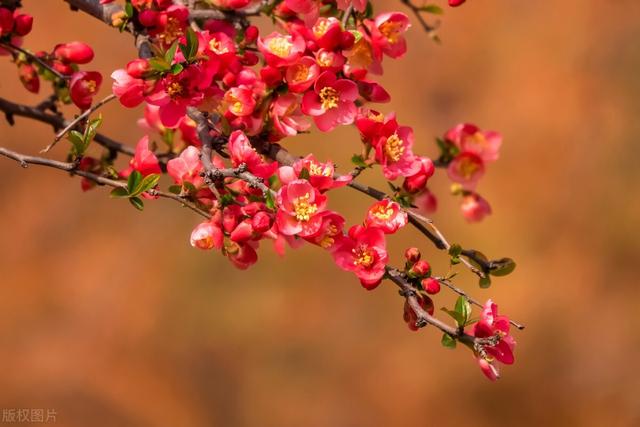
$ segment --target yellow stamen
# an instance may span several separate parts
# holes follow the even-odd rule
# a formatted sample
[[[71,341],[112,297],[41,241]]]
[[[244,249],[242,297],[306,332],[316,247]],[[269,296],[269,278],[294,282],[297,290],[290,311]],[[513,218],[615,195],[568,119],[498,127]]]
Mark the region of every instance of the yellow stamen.
[[[373,264],[374,260],[373,252],[371,248],[364,246],[360,246],[353,249],[352,252],[354,256],[354,265],[363,267],[368,268]]]
[[[399,22],[395,22],[387,21],[380,26],[379,30],[383,35],[389,42],[389,43],[394,44],[398,42],[402,35],[402,24]]]
[[[338,92],[333,88],[328,86],[321,89],[319,94],[322,104],[323,109],[329,110],[338,106]]]
[[[388,158],[395,162],[399,161],[405,149],[403,140],[395,133],[386,139],[384,147],[385,152]]]
[[[267,42],[268,47],[271,52],[279,57],[284,58],[289,56],[291,52],[293,45],[287,38],[283,37],[274,37]]]
[[[309,221],[311,217],[318,209],[317,205],[309,202],[310,196],[309,192],[303,196],[297,198],[293,201],[293,205],[296,219],[299,221]]]

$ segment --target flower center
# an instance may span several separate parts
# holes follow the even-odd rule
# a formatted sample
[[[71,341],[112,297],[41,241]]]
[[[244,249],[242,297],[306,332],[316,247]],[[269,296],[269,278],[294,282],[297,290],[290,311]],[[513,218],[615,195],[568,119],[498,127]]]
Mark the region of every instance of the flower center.
[[[309,202],[310,196],[309,192],[303,196],[296,198],[293,202],[295,216],[298,221],[309,221],[311,217],[318,209],[317,205]]]
[[[182,96],[184,91],[184,87],[178,82],[174,81],[175,82],[172,82],[168,85],[166,90],[169,95],[173,100]]]
[[[329,110],[338,106],[338,94],[337,90],[332,87],[326,86],[320,90],[319,94],[323,109]]]
[[[271,39],[267,44],[271,52],[279,57],[284,58],[289,56],[293,46],[291,42],[284,37],[275,37]]]
[[[380,26],[379,29],[383,36],[387,39],[389,43],[393,44],[397,43],[400,38],[402,34],[402,24],[399,22],[393,22],[387,21]]]
[[[93,94],[95,93],[97,89],[97,85],[95,81],[93,80],[87,80],[85,84],[85,88],[89,94]]]
[[[352,252],[354,256],[354,266],[361,266],[367,268],[371,266],[374,262],[374,254],[372,249],[366,246],[362,245],[353,249]]]
[[[174,41],[180,37],[184,35],[184,34],[179,21],[173,17],[169,17],[164,31],[159,37],[159,38],[163,39],[166,44],[170,44]]]
[[[404,146],[403,141],[395,132],[394,134],[387,138],[384,148],[386,154],[392,161],[397,162],[401,157],[405,150]]]
[[[301,63],[294,65],[293,72],[293,80],[296,82],[301,82],[307,80],[309,76],[309,68],[304,64]]]
[[[477,171],[479,169],[479,165],[470,158],[464,158],[459,165],[459,171],[462,176],[466,179],[470,179]]]
[[[215,53],[221,55],[219,54],[224,54],[229,52],[229,49],[224,46],[221,41],[218,40],[214,38],[210,40],[209,45],[210,49]]]
[[[330,67],[333,63],[333,56],[331,52],[322,52],[317,56],[316,61],[321,67]]]
[[[324,167],[321,165],[317,163],[311,162],[309,165],[309,169],[310,175],[315,176],[330,176],[330,171],[328,167]]]
[[[386,220],[390,219],[393,215],[394,214],[394,210],[390,207],[382,205],[377,205],[374,209],[373,207],[372,213],[375,217],[380,219],[382,220]]]
[[[325,34],[328,29],[329,25],[329,20],[325,19],[320,19],[313,27],[313,32],[316,38],[320,38],[321,37]]]

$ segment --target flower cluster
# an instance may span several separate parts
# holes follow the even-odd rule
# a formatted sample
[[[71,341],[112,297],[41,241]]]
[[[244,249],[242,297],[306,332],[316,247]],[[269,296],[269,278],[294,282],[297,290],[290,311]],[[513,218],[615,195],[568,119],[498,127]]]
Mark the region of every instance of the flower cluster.
[[[434,315],[434,298],[443,283],[415,246],[404,251],[405,268],[391,268],[386,239],[422,217],[413,210],[434,213],[438,202],[428,185],[437,167],[445,168],[454,185],[454,194],[462,196],[462,215],[469,221],[479,221],[492,210],[475,189],[488,164],[498,159],[502,135],[467,124],[457,125],[437,141],[441,154],[436,160],[414,153],[417,144],[413,128],[401,123],[393,112],[383,113],[369,105],[391,102],[390,94],[374,77],[383,73],[384,58],[399,59],[407,52],[405,33],[410,27],[409,17],[402,12],[373,13],[371,4],[362,0],[291,0],[257,3],[250,0],[210,0],[216,18],[195,18],[186,3],[169,0],[125,0],[125,7],[111,17],[112,25],[144,36],[148,53],[111,72],[113,94],[125,108],[145,107],[140,124],[147,134],[139,140],[127,164],[117,167],[117,148],[96,159],[85,152],[102,120],[87,118],[103,79],[98,71],[81,71],[79,67],[94,59],[93,48],[81,42],[57,44],[52,51],[31,53],[18,48],[22,37],[31,31],[32,18],[10,8],[0,7],[0,40],[19,67],[20,79],[29,91],[39,92],[41,77],[52,82],[57,101],[72,102],[85,113],[68,135],[75,170],[83,172],[82,189],[86,191],[100,181],[91,176],[116,180],[113,197],[127,198],[137,208],[164,195],[159,178],[165,173],[171,178],[170,195],[206,218],[191,231],[190,242],[195,249],[220,251],[240,270],[257,263],[259,243],[267,239],[279,254],[307,243],[323,249],[340,269],[353,273],[367,291],[375,288],[393,272],[406,297],[403,317],[409,328],[416,331]],[[447,337],[474,339],[484,344],[473,347],[479,364],[489,379],[498,378],[495,361],[511,365],[515,342],[509,334],[509,321],[490,300],[474,324],[464,303],[451,312],[458,325],[454,331],[443,329]],[[352,126],[361,141],[352,160],[356,169],[339,173],[334,162],[308,154],[303,157],[283,156],[279,141],[315,129],[328,133],[340,126]],[[331,208],[330,192],[349,185],[376,198],[358,224],[348,226],[344,216]],[[393,191],[388,195],[355,182],[361,172],[378,167]],[[249,8],[257,7],[277,23],[275,31],[264,34],[246,18]],[[427,231],[424,224],[417,227],[441,248],[448,248],[452,266],[460,262],[462,249]],[[504,273],[508,265],[497,273],[484,266],[482,274]],[[459,6],[465,0],[449,1],[450,6]]]

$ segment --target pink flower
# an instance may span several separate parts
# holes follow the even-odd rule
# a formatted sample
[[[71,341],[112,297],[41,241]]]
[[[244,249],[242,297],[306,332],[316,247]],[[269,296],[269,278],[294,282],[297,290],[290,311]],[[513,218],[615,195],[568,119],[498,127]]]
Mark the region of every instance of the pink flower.
[[[382,166],[384,177],[390,180],[396,179],[399,176],[411,176],[419,172],[422,167],[422,162],[413,154],[412,149],[414,138],[412,128],[404,126],[398,126],[394,119],[385,124],[381,131],[381,135],[375,144],[376,154],[376,161]]]
[[[193,146],[189,146],[181,153],[179,157],[170,160],[167,164],[167,172],[173,179],[175,183],[181,185],[185,182],[188,182],[192,184],[197,188],[203,184],[203,179],[200,175],[203,169],[200,159],[200,150]]]
[[[482,131],[476,126],[472,124],[460,124],[446,132],[445,139],[456,146],[461,151],[466,151],[476,154],[481,157],[483,161],[488,162],[497,160],[499,156],[499,150],[502,143],[502,137],[500,133],[493,131]]]
[[[448,2],[449,6],[454,7],[456,7],[462,5],[467,0],[448,0]]]
[[[477,354],[479,364],[483,372],[489,379],[494,380],[499,378],[499,373],[493,362],[497,361],[507,365],[513,364],[515,359],[513,353],[516,343],[513,337],[509,334],[510,328],[509,317],[498,314],[498,306],[489,299],[484,306],[478,322],[473,325],[469,332],[469,334],[477,338],[486,338],[497,337],[498,341],[496,345],[483,347],[486,354]]]
[[[371,102],[382,103],[386,103],[390,101],[390,96],[388,92],[379,83],[372,81],[362,80],[358,80],[357,83],[360,94],[364,99]]]
[[[288,87],[291,92],[300,93],[304,92],[313,85],[320,74],[320,68],[313,57],[306,56],[301,58],[295,63],[287,67],[285,74],[285,80],[287,83]]]
[[[388,257],[386,249],[386,245],[384,232],[380,229],[374,227],[368,228],[360,226],[354,226],[349,231],[349,236],[343,239],[333,253],[334,260],[339,267],[347,271],[354,272],[360,280],[362,286],[369,290],[374,289],[381,281],[385,273],[385,268]]]
[[[464,196],[460,207],[464,218],[469,222],[479,222],[492,212],[489,203],[477,193],[472,193]]]
[[[297,34],[291,35],[284,35],[277,32],[274,32],[264,38],[258,38],[258,48],[263,55],[267,64],[276,67],[281,67],[291,65],[297,61],[302,55],[306,48],[305,42],[303,38]]]
[[[144,101],[145,80],[131,77],[132,76],[123,69],[118,69],[111,74],[111,76],[114,81],[112,88],[113,93],[117,96],[122,105],[128,108],[132,108],[138,105]]]
[[[300,101],[298,97],[290,93],[278,96],[272,103],[270,113],[273,123],[274,129],[280,137],[294,136],[299,132],[309,130],[310,124],[307,117],[302,114],[300,107]]]
[[[324,49],[319,49],[314,54],[316,63],[320,67],[322,71],[331,71],[336,72],[341,71],[347,59],[341,53]],[[351,34],[347,32],[341,34]]]
[[[204,250],[217,249],[221,249],[222,247],[224,235],[220,227],[209,221],[200,224],[191,232],[190,242],[193,247]]]
[[[251,0],[211,0],[214,5],[224,9],[240,9],[246,7],[250,2],[251,4]]]
[[[435,168],[432,160],[426,157],[420,157],[419,160],[421,164],[421,167],[416,174],[406,177],[403,183],[403,188],[407,191],[411,193],[415,193],[425,188],[428,180],[434,174]]]
[[[127,178],[134,169],[139,172],[144,176],[152,174],[158,174],[162,173],[158,160],[154,153],[149,150],[149,137],[146,135],[141,138],[136,146],[134,157],[130,161],[129,167],[120,173],[120,176]]]
[[[377,57],[381,58],[383,53],[392,58],[397,58],[403,56],[407,49],[404,34],[411,25],[408,16],[403,13],[397,12],[390,12],[379,15],[372,21],[365,22],[371,33],[372,46]]]
[[[434,213],[437,209],[437,199],[433,193],[427,188],[426,188],[413,197],[413,204],[421,211],[426,214]]]
[[[70,97],[74,104],[83,110],[90,108],[92,103],[93,97],[98,91],[102,81],[102,77],[100,73],[91,71],[93,72],[78,72],[73,75],[70,82]]]
[[[321,192],[347,185],[352,179],[352,175],[344,175],[334,179],[334,164],[330,160],[324,163],[320,162],[311,154],[305,157],[297,161],[291,166],[284,166],[280,167],[278,172],[281,182],[286,184],[301,177],[304,171],[306,170],[307,180],[316,188]]]
[[[90,62],[94,57],[94,53],[91,47],[84,43],[76,41],[57,45],[54,49],[54,56],[63,62],[77,64],[85,64]]]
[[[395,114],[391,113],[386,116],[378,111],[372,110],[366,108],[362,108],[358,111],[358,115],[355,121],[355,124],[359,131],[364,142],[371,144],[373,144],[378,138],[382,132],[384,127],[390,122],[392,122],[391,126],[397,127],[397,123],[395,120]]]
[[[250,242],[240,243],[232,242],[224,249],[229,259],[237,269],[245,270],[257,262],[257,253],[254,247],[258,242],[248,241]]]
[[[334,17],[320,17],[311,28],[312,33],[316,43],[321,48],[331,51],[340,45],[342,38],[342,27],[340,21]]]
[[[285,0],[284,5],[291,11],[301,16],[304,20],[306,24],[310,26],[315,22],[318,17],[319,13],[319,5],[317,1],[313,0]]]
[[[399,229],[405,226],[408,222],[408,218],[407,214],[398,203],[387,199],[384,199],[373,204],[368,211],[364,223],[366,227],[376,227],[381,229],[386,234],[390,234],[394,233]]]
[[[472,190],[483,175],[485,170],[484,163],[481,157],[474,153],[470,152],[462,152],[453,159],[448,166],[447,171],[449,177],[452,181],[460,183],[466,190]]]
[[[353,81],[345,79],[337,79],[334,73],[327,71],[320,75],[314,86],[314,91],[306,92],[303,98],[302,105],[302,111],[306,114],[312,116],[319,130],[326,132],[333,130],[338,125],[345,125],[352,124],[356,118],[357,109],[354,102],[358,97],[358,92],[356,84]]]
[[[187,107],[198,105],[204,97],[203,92],[203,82],[201,71],[197,66],[189,66],[176,75],[170,74],[162,78],[158,83],[153,93],[146,98],[148,103],[159,106],[159,115],[163,125],[169,128],[173,128],[177,126],[180,120],[185,116]]]
[[[267,179],[274,174],[278,166],[277,162],[268,163],[255,151],[246,135],[241,131],[237,130],[232,133],[229,138],[228,147],[233,166],[237,167],[242,164],[246,164],[249,171],[255,175],[264,179]]]
[[[323,248],[332,251],[337,247],[344,237],[343,234],[344,223],[345,223],[344,217],[337,213],[332,211],[324,211],[320,213],[322,220],[322,224],[316,233],[310,236],[305,237],[306,240]]]
[[[298,235],[302,237],[310,236],[318,232],[322,224],[322,218],[319,214],[325,209],[327,201],[325,196],[323,195],[306,180],[295,180],[282,187],[278,192],[277,199],[279,209],[276,218],[276,222],[279,230],[282,234],[289,235]]]
[[[252,89],[245,87],[233,87],[226,92],[224,96],[224,100],[228,105],[228,111],[237,116],[248,116],[252,114],[256,106],[256,100],[254,99]]]
[[[149,34],[161,43],[165,48],[170,46],[176,40],[184,36],[188,22],[189,12],[188,8],[182,5],[172,5],[165,10],[158,12],[149,10],[144,12],[149,16],[144,18],[141,13],[140,20],[143,25],[150,27]]]

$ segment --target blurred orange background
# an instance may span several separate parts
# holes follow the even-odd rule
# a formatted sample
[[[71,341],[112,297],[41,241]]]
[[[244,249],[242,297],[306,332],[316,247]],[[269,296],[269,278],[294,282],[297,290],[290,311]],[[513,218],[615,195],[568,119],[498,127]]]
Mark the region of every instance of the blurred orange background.
[[[495,298],[502,311],[528,326],[517,333],[517,365],[503,369],[503,378],[495,385],[484,379],[467,349],[444,350],[434,329],[411,333],[402,321],[402,300],[389,282],[370,293],[363,290],[352,275],[338,270],[327,255],[310,245],[280,258],[264,243],[257,266],[238,272],[222,255],[192,250],[187,238],[199,218],[169,201],[150,202],[142,214],[101,189],[82,194],[78,180],[46,168],[21,169],[15,162],[0,158],[0,371],[0,408],[54,408],[58,425],[71,426],[541,426],[640,426],[640,378],[636,368],[640,349],[638,287],[640,240],[639,156],[640,120],[640,3],[636,0],[539,0],[533,1],[471,0],[460,9],[447,9],[440,32],[442,47],[429,41],[412,17],[408,54],[399,61],[386,60],[383,81],[394,99],[383,111],[397,111],[400,121],[415,127],[417,153],[436,155],[434,138],[461,120],[503,132],[505,139],[500,161],[491,165],[478,190],[492,203],[494,214],[478,226],[464,224],[442,173],[432,181],[442,206],[434,218],[451,241],[482,250],[492,257],[512,256],[519,264],[515,272],[481,291],[470,273],[462,271],[457,282],[480,299]],[[71,10],[60,0],[24,0],[25,10],[35,16],[34,30],[24,47],[49,50],[58,42],[81,40],[93,45],[97,57],[86,69],[100,70],[106,78],[100,95],[109,94],[109,74],[136,55],[129,37]],[[346,127],[329,136],[316,133],[284,142],[291,151],[330,158],[347,168],[350,155],[360,149],[356,130]],[[16,117],[16,127],[0,122],[0,145],[33,155],[53,139],[50,127]],[[126,110],[113,103],[105,107],[103,133],[133,145],[143,133],[136,125],[140,110]],[[15,67],[5,57],[0,63],[0,97],[33,105],[43,98],[27,94],[18,82]],[[405,230],[391,240],[395,263],[405,246],[418,244],[438,272],[446,268],[447,259],[413,231]],[[346,189],[333,192],[332,207],[345,210],[354,223],[371,201]],[[435,306],[449,305],[455,298],[443,290]],[[377,3],[378,11],[404,8],[397,2]],[[363,180],[382,186],[377,172],[367,172]],[[63,142],[50,155],[64,159]]]

